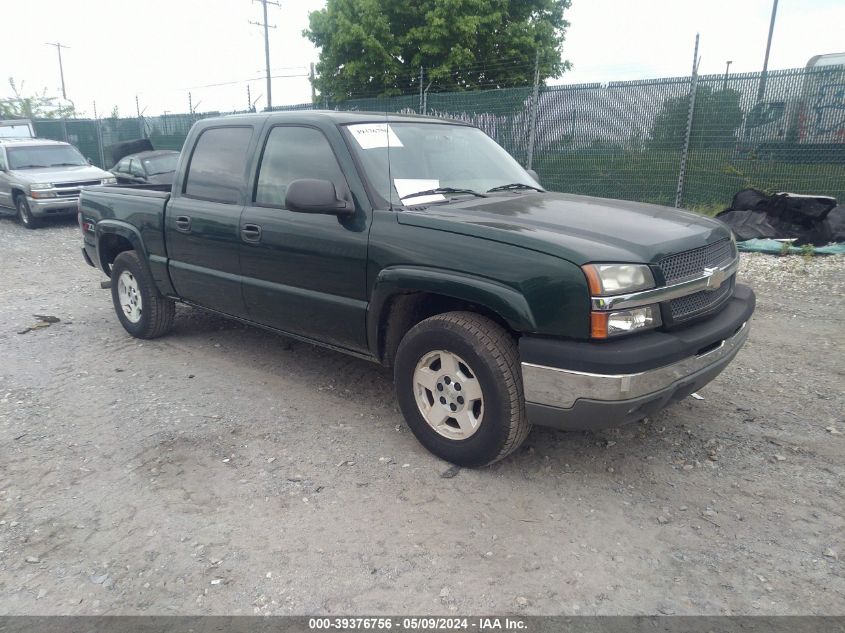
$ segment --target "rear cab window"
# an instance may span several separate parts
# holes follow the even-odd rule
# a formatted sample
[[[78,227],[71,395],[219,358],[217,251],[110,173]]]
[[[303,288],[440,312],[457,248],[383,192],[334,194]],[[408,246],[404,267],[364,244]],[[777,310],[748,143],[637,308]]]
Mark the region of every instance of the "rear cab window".
[[[188,167],[182,191],[184,196],[208,201],[230,204],[238,204],[241,199],[241,192],[244,186],[244,175],[253,128],[249,126],[210,127],[201,133],[194,147]]]

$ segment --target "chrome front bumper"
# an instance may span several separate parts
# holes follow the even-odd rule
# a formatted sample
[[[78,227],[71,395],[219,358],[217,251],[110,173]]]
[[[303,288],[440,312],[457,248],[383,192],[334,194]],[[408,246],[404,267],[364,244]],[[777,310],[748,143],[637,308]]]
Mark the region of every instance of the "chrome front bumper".
[[[750,329],[747,321],[732,335],[705,352],[661,367],[636,373],[614,375],[594,374],[532,364],[522,362],[522,372],[526,403],[561,409],[572,409],[579,400],[589,400],[595,404],[602,403],[614,404],[644,399],[651,395],[659,396],[668,391],[676,392],[686,384],[695,383],[696,389],[702,386],[700,377],[707,377],[705,384],[721,371],[736,355],[747,339]]]
[[[27,196],[27,201],[33,216],[38,217],[63,213],[76,213],[78,204],[78,196],[65,196],[53,198],[34,198]]]

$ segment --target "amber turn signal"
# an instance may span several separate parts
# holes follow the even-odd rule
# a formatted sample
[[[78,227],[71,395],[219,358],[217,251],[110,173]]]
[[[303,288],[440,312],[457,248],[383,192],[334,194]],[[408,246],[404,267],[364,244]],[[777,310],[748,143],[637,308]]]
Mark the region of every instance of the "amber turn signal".
[[[590,291],[593,296],[599,296],[604,292],[599,274],[595,266],[591,265],[584,265],[582,269],[587,279]]]
[[[605,312],[595,312],[591,312],[591,338],[604,339],[608,337],[608,319],[609,313]]]

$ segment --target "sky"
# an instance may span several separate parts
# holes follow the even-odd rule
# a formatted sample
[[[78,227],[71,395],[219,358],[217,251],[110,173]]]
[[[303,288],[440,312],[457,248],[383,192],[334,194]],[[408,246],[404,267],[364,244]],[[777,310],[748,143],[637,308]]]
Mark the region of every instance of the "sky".
[[[261,4],[251,0],[74,0],[29,0],[25,2],[3,2],[3,21],[5,25],[22,24],[27,28],[4,28],[0,44],[0,98],[13,96],[6,79],[13,76],[26,95],[46,89],[49,95],[61,96],[56,48],[45,43],[57,41],[70,48],[62,50],[67,97],[86,115],[106,116],[116,107],[122,117],[136,114],[136,94],[140,111],[150,115],[188,111],[189,99],[197,112],[247,109],[247,85],[258,110],[265,106],[263,29],[249,22],[262,20]],[[771,0],[574,0],[565,17],[571,22],[564,45],[564,56],[574,68],[549,84],[620,81],[690,74],[695,33],[700,33],[701,73],[724,73],[726,60],[732,60],[731,73],[761,70],[772,5]],[[842,52],[845,46],[841,25],[845,23],[845,0],[780,0],[769,65],[769,69],[802,67],[813,54]],[[318,60],[318,51],[301,34],[308,24],[308,12],[322,8],[326,0],[280,0],[280,7],[269,5],[271,65],[273,105],[304,103],[310,100],[309,64]]]

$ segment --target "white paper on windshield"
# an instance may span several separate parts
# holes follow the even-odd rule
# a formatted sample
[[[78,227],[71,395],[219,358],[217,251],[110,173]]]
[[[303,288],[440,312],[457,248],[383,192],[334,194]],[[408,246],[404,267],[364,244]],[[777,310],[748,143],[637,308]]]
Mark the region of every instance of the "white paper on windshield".
[[[397,192],[401,198],[421,191],[425,191],[438,188],[440,184],[438,179],[403,179],[395,178],[394,183]],[[423,204],[429,202],[441,201],[446,198],[441,194],[432,194],[430,195],[414,196],[401,201],[406,204]]]
[[[388,147],[388,142],[390,147],[403,147],[402,143],[390,126],[386,123],[372,123],[368,124],[359,124],[347,126],[349,131],[362,149],[366,149],[383,148]]]

